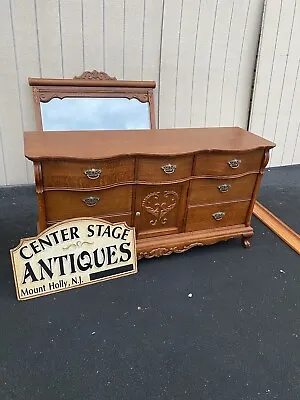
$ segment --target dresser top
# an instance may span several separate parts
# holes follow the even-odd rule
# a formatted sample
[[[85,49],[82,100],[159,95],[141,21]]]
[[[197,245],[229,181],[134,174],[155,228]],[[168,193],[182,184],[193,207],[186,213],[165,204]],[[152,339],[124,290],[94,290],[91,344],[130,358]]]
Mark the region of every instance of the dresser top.
[[[227,127],[225,128],[186,128],[146,130],[132,130],[86,131],[34,132],[25,132],[24,139],[25,156],[29,159],[33,160],[56,159],[95,159],[111,158],[126,155],[154,155],[161,156],[188,154],[204,151],[247,151],[260,148],[274,148],[275,144],[254,134],[237,127]]]

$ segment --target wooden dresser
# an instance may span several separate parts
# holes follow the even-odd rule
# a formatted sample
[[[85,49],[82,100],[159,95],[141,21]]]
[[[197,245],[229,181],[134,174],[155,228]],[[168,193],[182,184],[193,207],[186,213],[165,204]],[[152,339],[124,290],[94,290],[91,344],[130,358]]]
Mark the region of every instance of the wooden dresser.
[[[206,245],[240,236],[245,246],[250,247],[249,238],[254,234],[250,223],[254,204],[264,170],[268,162],[269,151],[275,144],[239,128],[191,128],[180,129],[117,131],[54,132],[50,133],[25,132],[25,156],[34,162],[39,219],[37,227],[40,231],[59,221],[75,217],[93,216],[114,222],[123,221],[136,228],[138,258],[159,256],[187,250],[194,246]]]

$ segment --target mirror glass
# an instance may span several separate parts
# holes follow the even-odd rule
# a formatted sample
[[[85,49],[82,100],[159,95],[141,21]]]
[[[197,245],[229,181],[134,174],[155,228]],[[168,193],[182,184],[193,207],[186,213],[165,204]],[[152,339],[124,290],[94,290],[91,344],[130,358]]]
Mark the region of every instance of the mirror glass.
[[[150,123],[149,102],[143,103],[136,99],[118,98],[81,98],[71,97],[61,99],[55,98],[46,103],[40,103],[41,107],[42,122],[44,131],[88,130],[115,130],[138,129],[150,129]]]

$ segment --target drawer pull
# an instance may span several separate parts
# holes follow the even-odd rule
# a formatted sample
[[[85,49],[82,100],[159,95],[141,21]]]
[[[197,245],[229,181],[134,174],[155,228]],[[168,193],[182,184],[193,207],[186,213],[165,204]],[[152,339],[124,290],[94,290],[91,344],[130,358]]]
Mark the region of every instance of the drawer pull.
[[[217,186],[217,187],[221,193],[227,192],[231,187],[231,185],[229,184],[224,184]]]
[[[224,218],[225,214],[225,212],[215,212],[217,213],[213,213],[212,216],[216,221],[222,220]]]
[[[167,165],[162,166],[161,168],[166,174],[170,174],[174,173],[176,169],[176,165],[167,164]]]
[[[95,206],[98,202],[100,199],[97,197],[96,197],[90,196],[92,197],[88,197],[81,200],[86,204],[86,205],[92,207],[90,206]]]
[[[96,179],[100,177],[102,171],[100,169],[96,168],[91,168],[93,169],[89,169],[85,171],[84,172],[84,173],[88,178],[94,180],[92,179]]]
[[[234,169],[239,167],[241,163],[241,160],[234,159],[229,161],[228,160],[228,165],[232,168]]]

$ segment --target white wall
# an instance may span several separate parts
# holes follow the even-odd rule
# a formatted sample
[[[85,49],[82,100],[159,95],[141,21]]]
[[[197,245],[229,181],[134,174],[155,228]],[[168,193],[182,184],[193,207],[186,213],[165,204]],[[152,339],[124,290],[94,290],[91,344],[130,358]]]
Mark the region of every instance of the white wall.
[[[247,127],[250,96],[264,0],[0,0],[0,185],[10,185],[33,182],[32,165],[23,157],[23,130],[35,130],[33,107],[30,89],[27,82],[27,77],[70,78],[86,70],[102,70],[120,79],[148,79],[157,81],[156,100],[159,127],[190,127],[236,125]],[[255,108],[252,120],[255,128]]]
[[[275,142],[277,146],[271,153],[270,166],[276,166],[300,163],[300,73],[299,69],[300,65],[300,0],[268,0],[266,3],[258,61],[250,124],[250,130]]]

